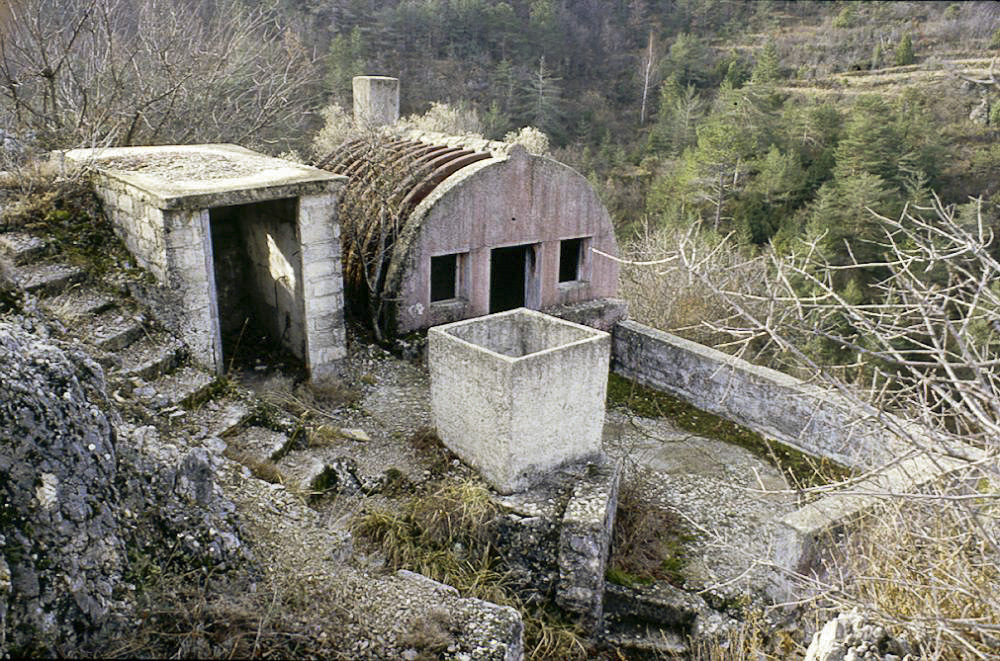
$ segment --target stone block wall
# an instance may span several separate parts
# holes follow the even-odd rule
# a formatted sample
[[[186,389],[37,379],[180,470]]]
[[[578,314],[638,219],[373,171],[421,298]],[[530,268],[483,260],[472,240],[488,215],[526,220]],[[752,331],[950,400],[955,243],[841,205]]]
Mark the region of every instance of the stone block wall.
[[[300,195],[298,203],[299,236],[301,245],[302,285],[306,326],[306,352],[313,379],[322,379],[334,373],[337,362],[346,357],[346,342],[344,318],[344,300],[341,258],[340,228],[337,213],[337,198],[335,194]]]
[[[158,281],[165,282],[167,278],[166,238],[164,231],[164,222],[161,210],[138,190],[110,177],[101,177],[95,186],[95,191],[116,231],[140,266],[151,272]]]
[[[182,337],[189,348],[192,358],[201,364],[221,370],[224,366],[221,339],[218,329],[217,308],[209,211],[205,209],[187,210],[162,210],[166,240],[167,276],[164,282],[174,304],[173,312],[165,323],[175,325],[171,329]]]

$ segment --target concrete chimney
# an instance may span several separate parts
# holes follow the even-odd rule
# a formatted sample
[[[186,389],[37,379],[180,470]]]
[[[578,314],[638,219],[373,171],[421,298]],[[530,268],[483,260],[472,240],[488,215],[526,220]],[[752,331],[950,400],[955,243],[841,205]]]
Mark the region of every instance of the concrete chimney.
[[[369,128],[396,124],[399,118],[399,78],[379,76],[355,76],[353,80],[353,104],[355,124],[359,128]]]

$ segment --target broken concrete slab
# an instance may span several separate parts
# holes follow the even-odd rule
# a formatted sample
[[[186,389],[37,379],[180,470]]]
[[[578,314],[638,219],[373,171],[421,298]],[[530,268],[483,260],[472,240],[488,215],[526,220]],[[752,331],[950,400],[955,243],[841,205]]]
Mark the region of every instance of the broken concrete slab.
[[[262,427],[251,426],[226,439],[227,445],[232,452],[242,455],[259,462],[275,461],[282,457],[290,448],[291,440],[285,433]]]
[[[186,420],[186,424],[193,432],[196,438],[217,437],[224,437],[232,433],[246,421],[250,415],[250,408],[246,403],[237,399],[226,398],[207,401],[190,412]]]
[[[618,492],[621,469],[619,463],[605,460],[588,465],[577,483],[562,518],[560,533],[558,559],[560,576],[555,599],[558,605],[568,611],[580,614],[582,623],[592,632],[599,632],[603,626],[603,603],[605,588],[605,572],[618,498]]]
[[[297,492],[320,492],[326,487],[324,483],[328,467],[324,461],[313,453],[307,450],[293,450],[281,457],[277,462],[277,467],[284,479],[285,486]]]
[[[173,406],[185,406],[202,396],[214,382],[214,378],[203,371],[190,366],[185,366],[174,372],[160,377],[135,389],[134,394],[147,404],[155,408],[165,408]]]

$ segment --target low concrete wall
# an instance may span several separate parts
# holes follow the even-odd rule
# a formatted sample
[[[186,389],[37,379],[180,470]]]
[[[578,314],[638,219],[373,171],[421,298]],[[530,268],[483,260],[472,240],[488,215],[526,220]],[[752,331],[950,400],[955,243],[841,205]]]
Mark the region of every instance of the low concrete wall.
[[[605,586],[605,574],[618,500],[621,465],[604,459],[587,465],[586,473],[576,484],[563,516],[558,548],[559,579],[556,592],[556,603],[564,609],[581,615],[581,622],[587,630],[596,633],[603,629],[603,605]]]
[[[613,333],[612,370],[620,375],[677,397],[697,407],[738,423],[767,437],[775,439],[814,456],[823,457],[851,467],[876,467],[899,455],[903,447],[876,418],[879,412],[858,410],[852,403],[836,394],[774,370],[760,367],[721,352],[627,319],[616,325]]]
[[[860,517],[894,497],[918,492],[983,459],[984,453],[968,445],[953,444],[943,450],[920,428],[883,413],[860,411],[845,398],[772,369],[758,367],[718,351],[626,319],[613,329],[612,369],[623,376],[676,397],[808,453],[833,460],[850,467],[877,470],[870,475],[809,503],[779,520],[771,558],[773,565],[789,573],[776,576],[770,594],[778,602],[794,597],[796,584],[792,577],[812,573],[825,547],[836,543],[837,536]],[[887,421],[917,443],[906,443],[885,429]],[[915,453],[918,444],[927,451]]]

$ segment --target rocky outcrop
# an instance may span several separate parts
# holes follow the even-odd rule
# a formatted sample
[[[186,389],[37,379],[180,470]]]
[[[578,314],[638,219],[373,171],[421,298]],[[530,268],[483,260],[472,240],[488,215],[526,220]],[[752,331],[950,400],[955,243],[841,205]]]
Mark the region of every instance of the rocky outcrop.
[[[101,368],[81,354],[67,354],[50,340],[30,334],[32,322],[24,322],[29,327],[0,324],[0,484],[3,501],[0,516],[0,551],[10,571],[10,587],[6,597],[6,646],[14,652],[71,650],[92,630],[102,627],[112,609],[114,585],[119,581],[125,564],[125,549],[115,508],[116,448],[112,422],[96,403],[104,387]]]
[[[909,643],[905,640],[894,638],[888,634],[884,627],[867,621],[855,610],[842,614],[830,621],[814,635],[806,654],[805,661],[859,661],[863,660],[884,661],[899,661],[912,658],[913,652]]]
[[[161,441],[153,428],[131,429],[123,424],[109,403],[102,369],[81,352],[66,347],[50,336],[41,321],[23,318],[0,322],[0,485],[0,654],[71,654],[114,632],[127,612],[127,604],[119,599],[130,552],[143,553],[154,562],[223,563],[241,553],[241,543],[229,520],[234,506],[223,499],[214,481],[213,461],[219,461],[204,448],[185,450]]]

